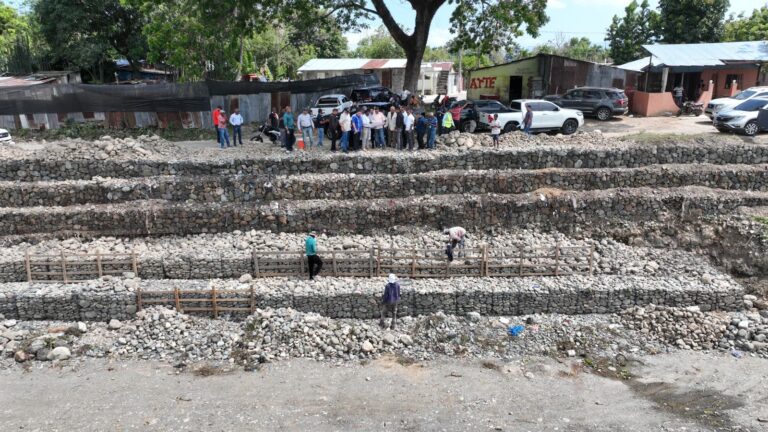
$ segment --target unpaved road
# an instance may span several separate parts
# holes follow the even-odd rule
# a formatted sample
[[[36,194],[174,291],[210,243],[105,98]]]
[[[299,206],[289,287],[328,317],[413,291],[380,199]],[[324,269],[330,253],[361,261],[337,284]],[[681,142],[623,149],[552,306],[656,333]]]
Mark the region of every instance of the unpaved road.
[[[404,366],[391,359],[381,359],[365,365],[349,363],[339,366],[302,360],[294,360],[270,365],[257,372],[236,371],[202,378],[188,372],[179,373],[167,364],[144,362],[113,363],[91,360],[61,369],[38,363],[27,373],[15,365],[0,371],[0,431],[478,431],[731,431],[766,431],[768,426],[757,418],[768,419],[768,362],[753,358],[735,359],[726,354],[676,353],[642,358],[629,366],[636,379],[626,380],[603,378],[574,366],[578,359],[559,363],[549,358],[529,358],[509,363],[496,362],[500,369],[485,368],[479,360],[446,359],[430,363]]]

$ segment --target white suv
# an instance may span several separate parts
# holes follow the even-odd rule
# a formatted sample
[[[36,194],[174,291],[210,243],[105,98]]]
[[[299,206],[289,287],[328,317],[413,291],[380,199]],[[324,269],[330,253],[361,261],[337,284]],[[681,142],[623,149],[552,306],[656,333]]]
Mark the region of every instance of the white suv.
[[[525,105],[530,104],[533,112],[533,117],[531,130],[536,132],[547,131],[560,131],[566,135],[574,134],[584,123],[584,117],[582,111],[560,107],[549,101],[533,99],[521,99],[510,102],[511,113],[499,113],[499,120],[506,133],[520,128],[525,110]],[[487,116],[480,115],[480,123],[489,123]]]
[[[733,107],[747,100],[760,97],[764,98],[768,97],[768,87],[751,87],[739,93],[732,97],[715,99],[710,101],[705,109],[705,112],[712,120],[719,111]]]
[[[8,130],[0,128],[0,143],[7,144],[14,144],[14,143],[10,134]]]
[[[350,108],[353,103],[346,96],[339,94],[332,94],[328,95],[325,95],[319,98],[315,104],[311,109],[312,118],[317,117],[319,109],[322,109],[326,115],[331,113],[334,108],[341,112],[346,108]]]
[[[721,132],[737,132],[752,136],[756,135],[761,129],[758,123],[758,115],[762,109],[768,109],[768,98],[751,98],[732,108],[718,111],[713,121],[713,125]]]

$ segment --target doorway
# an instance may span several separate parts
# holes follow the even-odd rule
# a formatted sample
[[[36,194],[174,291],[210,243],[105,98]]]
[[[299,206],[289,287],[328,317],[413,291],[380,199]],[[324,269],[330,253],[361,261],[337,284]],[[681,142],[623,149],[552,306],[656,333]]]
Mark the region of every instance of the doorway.
[[[392,82],[392,70],[390,69],[383,69],[381,73],[381,85],[384,87],[391,88]]]
[[[523,76],[510,76],[509,93],[509,101],[520,99],[522,98],[523,80]]]

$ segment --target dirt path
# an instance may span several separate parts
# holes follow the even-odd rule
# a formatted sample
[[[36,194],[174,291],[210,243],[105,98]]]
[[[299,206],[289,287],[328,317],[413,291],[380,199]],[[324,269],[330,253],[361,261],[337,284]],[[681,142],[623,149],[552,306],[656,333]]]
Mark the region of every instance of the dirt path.
[[[545,358],[524,359],[490,368],[479,361],[444,360],[423,365],[402,366],[392,359],[378,360],[367,365],[351,364],[336,366],[308,361],[291,361],[271,365],[257,372],[238,371],[206,377],[180,372],[165,364],[144,362],[114,363],[91,361],[61,370],[39,363],[28,373],[15,366],[0,372],[0,430],[49,431],[227,431],[234,430],[295,431],[433,431],[520,431],[588,431],[727,430],[752,431],[767,430],[757,419],[768,417],[768,381],[765,361],[751,358],[736,359],[720,354],[679,353],[644,358],[631,369],[641,377],[631,382],[600,377],[571,366],[576,360],[561,363]]]

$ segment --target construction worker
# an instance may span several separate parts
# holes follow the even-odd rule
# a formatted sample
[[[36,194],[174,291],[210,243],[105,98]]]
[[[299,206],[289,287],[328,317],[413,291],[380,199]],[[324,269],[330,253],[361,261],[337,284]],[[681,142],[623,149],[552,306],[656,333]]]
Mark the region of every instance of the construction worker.
[[[314,281],[314,277],[321,271],[323,263],[317,253],[316,233],[313,230],[306,239],[305,242],[305,251],[307,258],[309,275],[309,279]]]
[[[389,274],[382,298],[381,310],[380,327],[387,328],[385,321],[385,317],[387,313],[392,313],[392,318],[390,328],[394,330],[396,326],[397,312],[397,307],[400,300],[400,285],[395,274]]]
[[[442,121],[442,130],[441,134],[446,134],[452,131],[455,127],[455,126],[452,113],[450,111],[446,111],[443,116]]]
[[[457,226],[443,230],[443,234],[448,235],[448,239],[450,243],[450,247],[451,251],[458,245],[461,250],[460,256],[463,256],[463,252],[465,244],[465,238],[467,237],[466,230],[461,227]]]

